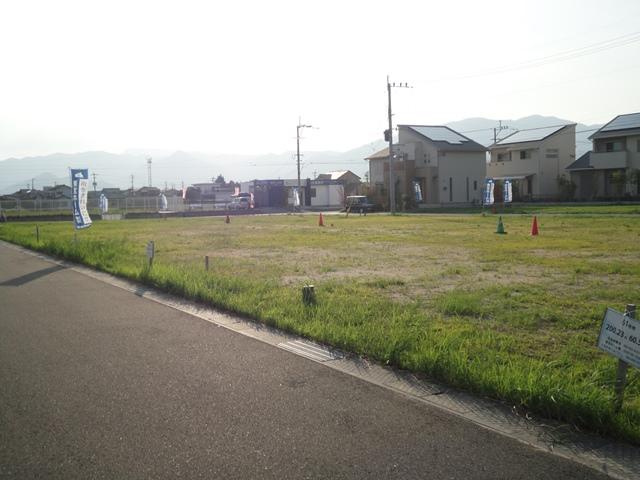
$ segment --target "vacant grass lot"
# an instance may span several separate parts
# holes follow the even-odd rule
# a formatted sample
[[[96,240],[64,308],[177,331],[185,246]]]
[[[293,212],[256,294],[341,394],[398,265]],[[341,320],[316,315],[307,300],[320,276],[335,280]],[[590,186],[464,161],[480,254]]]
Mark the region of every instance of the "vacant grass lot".
[[[495,235],[497,217],[490,215],[325,216],[325,228],[318,227],[316,215],[242,216],[225,225],[223,217],[209,218],[99,222],[73,240],[74,230],[68,222],[40,223],[40,243],[36,244],[34,223],[0,224],[0,238],[143,281],[233,311],[381,361],[424,373],[440,381],[505,400],[519,407],[640,443],[640,373],[631,368],[623,410],[616,414],[611,410],[616,360],[594,347],[606,306],[623,310],[626,303],[640,303],[640,217],[621,207],[622,216],[557,212],[539,217],[540,237],[530,237],[531,217],[524,215],[504,216],[507,235]],[[305,307],[301,301],[301,288],[306,282],[316,285],[317,305]],[[156,242],[156,259],[152,270],[145,269],[145,246],[148,239]],[[210,271],[204,271],[204,255],[210,256]]]

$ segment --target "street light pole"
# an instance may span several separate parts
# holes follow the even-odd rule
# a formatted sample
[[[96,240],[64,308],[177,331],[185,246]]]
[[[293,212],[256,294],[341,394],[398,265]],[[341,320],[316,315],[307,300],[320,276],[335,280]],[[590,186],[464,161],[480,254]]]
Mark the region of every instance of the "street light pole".
[[[296,128],[296,132],[297,152],[296,156],[297,158],[297,187],[298,197],[300,204],[299,206],[301,211],[302,209],[301,181],[300,156],[300,130],[303,128],[312,128],[312,125],[301,124],[299,118],[299,122]]]
[[[396,207],[395,202],[396,198],[395,191],[395,182],[393,152],[392,108],[391,99],[391,85],[389,81],[389,76],[387,76],[388,105],[388,138],[389,148],[388,146],[389,154],[389,179],[390,185],[389,189],[390,197],[390,212],[393,216],[396,212]]]
[[[392,117],[391,88],[412,88],[405,82],[404,84],[400,83],[397,86],[396,83],[390,84],[389,77],[387,74],[388,107],[388,132],[389,154],[389,179],[390,185],[389,189],[390,199],[390,211],[392,215],[396,213],[396,204],[395,181],[393,150],[393,140]]]

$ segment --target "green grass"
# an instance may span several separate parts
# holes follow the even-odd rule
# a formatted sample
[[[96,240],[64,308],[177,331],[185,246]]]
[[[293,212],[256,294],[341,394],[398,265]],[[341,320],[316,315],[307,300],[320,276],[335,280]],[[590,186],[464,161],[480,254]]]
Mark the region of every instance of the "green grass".
[[[618,414],[612,408],[616,360],[594,347],[604,311],[608,306],[623,310],[625,303],[640,303],[640,216],[630,215],[628,205],[608,209],[628,216],[553,213],[539,216],[540,236],[530,237],[531,217],[524,215],[504,216],[507,235],[495,235],[497,217],[490,215],[376,215],[360,216],[326,215],[324,228],[318,227],[315,215],[237,216],[227,225],[221,217],[188,219],[104,221],[78,233],[76,244],[70,222],[39,222],[41,241],[36,244],[34,223],[0,223],[0,238],[153,285],[386,363],[424,373],[437,380],[509,402],[521,408],[640,444],[640,373],[630,368],[624,406]],[[305,306],[301,300],[301,288],[306,282],[316,285],[317,305]],[[156,241],[156,259],[152,270],[145,267],[145,246],[148,239]],[[204,255],[210,256],[210,270],[204,271]]]
[[[501,214],[559,214],[582,215],[640,215],[640,205],[636,204],[569,204],[571,203],[554,205],[546,204],[532,204],[500,205],[495,206],[496,213]],[[486,212],[492,212],[493,207],[465,207],[459,208],[453,207],[442,207],[425,209],[420,211],[426,213],[442,213],[449,214],[453,213],[457,214],[464,213],[472,214]]]

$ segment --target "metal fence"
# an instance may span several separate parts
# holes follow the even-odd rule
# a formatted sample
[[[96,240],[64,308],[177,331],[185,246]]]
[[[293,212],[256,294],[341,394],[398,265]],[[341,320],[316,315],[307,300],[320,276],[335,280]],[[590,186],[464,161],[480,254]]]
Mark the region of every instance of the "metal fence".
[[[19,199],[14,200],[0,200],[0,210],[2,210],[8,215],[30,215],[53,214],[70,214],[72,211],[72,200],[68,199],[35,199],[31,200]],[[128,197],[117,199],[109,199],[109,213],[142,212],[158,212],[161,208],[161,201],[160,197]],[[171,211],[183,211],[189,209],[189,205],[185,205],[182,197],[167,197],[167,209]],[[88,210],[94,212],[99,211],[99,199],[93,198],[88,200],[87,205]]]

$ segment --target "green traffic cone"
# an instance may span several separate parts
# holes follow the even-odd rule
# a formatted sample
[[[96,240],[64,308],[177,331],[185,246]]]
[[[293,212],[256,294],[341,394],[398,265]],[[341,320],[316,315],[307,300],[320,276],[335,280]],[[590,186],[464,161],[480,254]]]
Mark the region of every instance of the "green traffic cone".
[[[501,216],[500,216],[498,221],[496,233],[499,234],[506,234]]]

